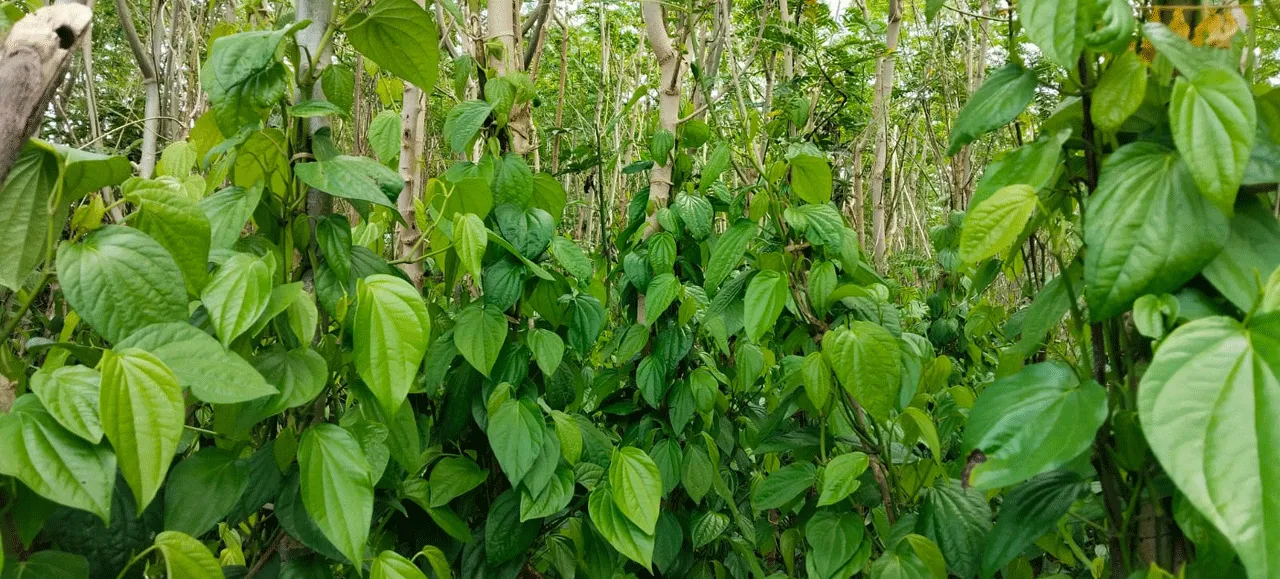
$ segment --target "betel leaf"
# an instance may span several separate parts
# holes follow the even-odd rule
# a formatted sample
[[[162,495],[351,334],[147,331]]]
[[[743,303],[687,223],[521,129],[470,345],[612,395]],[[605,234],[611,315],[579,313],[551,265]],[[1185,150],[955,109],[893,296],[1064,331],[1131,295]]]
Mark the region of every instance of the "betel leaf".
[[[489,417],[487,432],[490,445],[505,475],[513,486],[517,485],[533,467],[541,452],[545,430],[545,421],[543,415],[532,403],[511,399],[502,403]]]
[[[1276,396],[1280,389],[1280,312],[1257,316],[1245,324],[1223,316],[1201,318],[1178,328],[1160,345],[1138,389],[1138,408],[1142,429],[1153,453],[1185,497],[1231,543],[1252,578],[1271,577],[1280,569],[1280,534],[1272,524],[1280,515],[1270,484],[1280,476],[1280,448],[1275,443],[1277,428]]]
[[[300,27],[299,23],[287,28],[238,33],[215,38],[209,50],[208,57],[200,71],[200,84],[208,93],[217,126],[223,135],[236,135],[244,127],[260,123],[264,112],[285,96],[288,80],[285,67],[277,56],[278,48],[285,38]]]
[[[1108,132],[1114,132],[1137,110],[1143,101],[1147,86],[1147,65],[1137,52],[1126,51],[1113,59],[1099,79],[1093,93],[1093,103],[1091,107],[1091,119],[1098,129]]]
[[[105,434],[115,450],[121,473],[132,490],[140,514],[150,503],[163,483],[181,436],[185,419],[183,397],[176,376],[155,356],[137,348],[105,352],[101,362],[100,416]]]
[[[612,456],[609,469],[609,480],[611,487],[613,501],[620,512],[646,534],[653,534],[656,528],[663,485],[658,467],[649,455],[637,448],[628,446],[616,449]]]
[[[1090,19],[1093,15],[1092,0],[1022,0],[1017,5],[1019,22],[1027,34],[1028,38],[1038,46],[1046,58],[1069,70],[1074,70],[1080,53],[1084,45],[1085,26],[1093,24]]]
[[[109,524],[116,469],[116,456],[104,445],[93,445],[62,428],[42,405],[35,395],[19,396],[7,414],[0,414],[0,474],[15,477],[37,494],[52,501],[92,513]]]
[[[840,512],[830,509],[822,509],[815,513],[804,526],[806,542],[812,547],[808,553],[816,577],[820,579],[832,579],[850,576],[842,572],[855,556],[863,542],[865,527],[857,515],[850,512]]]
[[[598,299],[590,295],[580,294],[567,303],[568,342],[571,348],[581,356],[585,357],[596,343],[604,326],[605,311],[603,306]]]
[[[20,288],[27,277],[46,255],[51,217],[50,202],[59,178],[60,169],[58,156],[48,147],[30,141],[14,162],[6,180],[0,184],[0,226],[5,233],[0,239],[0,253],[6,256],[0,263],[0,285],[15,291]],[[60,211],[65,220],[65,209]]]
[[[107,155],[60,145],[52,145],[63,159],[62,192],[63,199],[68,202],[79,200],[91,192],[122,183],[132,175],[132,167],[127,157],[120,155]]]
[[[1257,113],[1248,83],[1235,71],[1207,67],[1189,77],[1181,76],[1176,79],[1169,109],[1169,118],[1175,143],[1201,192],[1227,215],[1231,213],[1238,188],[1249,160],[1256,133]]]
[[[614,549],[647,569],[651,567],[655,540],[654,534],[647,534],[624,515],[616,505],[610,489],[605,486],[600,486],[591,492],[588,502],[588,514],[595,528]]]
[[[513,488],[500,495],[491,503],[485,522],[485,555],[487,564],[496,565],[506,562],[526,553],[536,539],[541,526],[537,520],[521,522],[520,517],[521,498],[519,492]]]
[[[972,468],[970,484],[982,490],[1009,486],[1066,464],[1090,448],[1096,433],[1107,416],[1106,391],[1094,381],[1081,382],[1071,367],[1062,362],[1051,361],[1028,366],[1013,375],[997,380],[985,388],[972,409],[964,436],[964,451],[979,450],[985,454],[985,461]]]
[[[1027,106],[1033,98],[1037,84],[1036,73],[1013,62],[992,73],[972,96],[957,116],[950,137],[947,154],[952,156],[963,147],[984,134],[1012,122]]]
[[[551,239],[549,247],[549,252],[554,260],[573,278],[581,284],[587,283],[592,279],[594,272],[594,266],[590,258],[586,256],[582,249],[568,239],[558,236]]]
[[[447,114],[443,129],[444,135],[454,153],[462,153],[483,126],[493,109],[492,105],[483,100],[469,100],[460,103],[451,108]]]
[[[646,324],[651,325],[658,320],[661,315],[678,297],[682,287],[680,281],[672,273],[664,273],[654,276],[650,281],[645,294]]]
[[[230,512],[248,486],[250,470],[248,462],[239,460],[228,451],[209,446],[177,464],[170,473],[164,496],[165,508],[165,530],[177,531],[194,536],[201,536],[210,530]]]
[[[748,337],[754,342],[759,342],[764,335],[774,328],[775,323],[785,307],[790,294],[788,277],[783,274],[772,270],[759,272],[749,283],[744,300],[743,320]]]
[[[1123,312],[1142,294],[1172,292],[1195,275],[1219,253],[1228,236],[1227,217],[1198,193],[1186,165],[1178,154],[1154,143],[1138,142],[1120,148],[1105,162],[1097,189],[1087,202],[1084,234],[1086,246],[1084,277],[1091,318],[1096,321],[1110,318]]]
[[[374,558],[370,567],[370,579],[427,579],[426,575],[409,559],[390,550],[384,550]]]
[[[193,579],[224,579],[223,569],[218,561],[206,546],[188,534],[175,531],[166,531],[158,534],[155,539],[155,545],[164,557],[167,576],[174,578],[179,577]]]
[[[394,415],[399,406],[404,402],[427,350],[431,321],[421,295],[412,285],[400,278],[384,274],[375,274],[358,280],[354,336],[354,352],[356,368],[361,378],[374,394],[387,414]]]
[[[465,457],[446,457],[438,462],[432,468],[429,480],[430,496],[430,507],[439,507],[447,505],[451,500],[468,492],[483,482],[487,477],[488,471],[483,469],[472,460]]]
[[[527,333],[527,341],[536,363],[546,377],[554,375],[562,360],[565,346],[563,341],[558,334],[549,330],[536,328]]]
[[[398,173],[370,158],[340,155],[327,160],[294,165],[295,175],[306,184],[331,195],[351,200],[368,202],[395,210],[396,206],[395,201],[404,186],[404,182]]]
[[[33,553],[26,560],[20,561],[15,560],[7,567],[3,569],[3,579],[90,579],[90,567],[85,557],[77,554],[51,550],[46,550]],[[0,557],[0,563],[4,559]]]
[[[729,524],[729,517],[721,513],[708,511],[696,513],[690,520],[690,538],[694,549],[698,549],[712,542],[723,534]]]
[[[1032,143],[1017,148],[987,165],[977,183],[969,205],[971,209],[979,206],[1000,189],[1015,184],[1026,184],[1039,191],[1051,185],[1061,169],[1062,146],[1071,137],[1071,130],[1061,130],[1054,134],[1046,135]]]
[[[132,179],[123,186],[126,197],[139,207],[130,223],[160,243],[174,258],[180,269],[188,291],[191,295],[198,295],[206,280],[211,239],[211,225],[204,212],[198,204],[159,181]]]
[[[976,489],[963,486],[959,480],[953,479],[947,483],[936,484],[928,491],[918,517],[916,528],[918,532],[934,541],[943,555],[951,573],[963,577],[972,577],[978,573],[987,536],[992,528],[992,513],[984,494]]]
[[[526,486],[521,488],[521,495],[520,522],[546,517],[555,514],[566,508],[573,497],[574,485],[574,478],[573,471],[563,466],[558,466],[544,488],[535,497]]]
[[[546,211],[556,225],[560,224],[567,202],[566,193],[563,185],[553,176],[544,172],[540,172],[532,174],[533,191],[529,206]]]
[[[713,232],[714,209],[710,201],[700,195],[682,192],[676,196],[673,208],[692,238],[699,240],[707,238]]]
[[[437,28],[431,13],[412,0],[377,0],[367,12],[354,14],[348,18],[343,28],[347,39],[356,50],[385,69],[429,93],[434,86],[437,76],[439,53]]]
[[[781,508],[798,497],[814,485],[817,477],[816,467],[811,462],[799,462],[781,468],[771,473],[761,482],[757,485],[751,495],[751,506],[756,512]]]
[[[997,190],[979,204],[972,206],[965,218],[959,245],[960,258],[967,263],[973,264],[988,258],[999,255],[1010,249],[1025,227],[1036,207],[1037,201],[1036,191],[1032,186],[1024,184],[1012,184]]]
[[[66,366],[55,369],[42,368],[31,376],[30,389],[40,400],[51,416],[67,430],[91,443],[96,444],[102,440],[103,432],[98,410],[100,383],[100,374],[95,370],[85,366]]]
[[[709,295],[714,295],[722,282],[737,268],[744,256],[748,245],[755,236],[757,231],[757,225],[749,220],[741,219],[728,228],[718,239],[711,253],[711,257],[705,270],[704,287]]]
[[[245,224],[250,218],[260,202],[263,190],[260,183],[247,188],[239,187],[229,187],[201,200],[199,204],[210,224],[212,249],[228,249],[238,240]]]
[[[1241,203],[1231,221],[1230,232],[1225,248],[1203,270],[1204,277],[1225,297],[1238,308],[1246,312],[1253,310],[1263,289],[1259,284],[1264,283],[1280,265],[1280,252],[1274,251],[1280,241],[1280,224],[1269,209],[1256,200],[1252,199]]]
[[[369,124],[368,135],[368,142],[378,160],[388,167],[397,168],[401,149],[402,121],[399,113],[393,110],[385,110],[378,113]],[[332,68],[328,67],[326,71]]]
[[[352,247],[351,226],[345,215],[334,214],[317,219],[315,229],[316,240],[324,257],[325,263],[333,272],[339,280],[349,280],[351,276],[352,256]]]
[[[471,274],[478,284],[481,279],[482,262],[487,244],[487,229],[481,219],[474,214],[466,213],[455,218],[453,230],[453,247],[463,271]]]
[[[497,306],[475,302],[462,310],[455,319],[454,334],[454,343],[458,350],[468,362],[482,374],[489,376],[505,341],[508,331],[507,317]]]
[[[117,348],[139,348],[155,356],[173,372],[182,386],[190,388],[196,398],[209,403],[228,404],[252,400],[275,394],[276,390],[247,361],[229,350],[210,335],[186,322],[170,322],[144,327],[117,344]]]
[[[813,405],[821,413],[826,414],[833,392],[833,381],[831,369],[821,352],[812,352],[804,358],[801,369],[803,383],[807,397]]]
[[[318,424],[304,432],[299,443],[298,454],[301,498],[307,514],[328,540],[350,561],[362,561],[373,514],[373,484],[368,463],[358,442],[350,432],[334,424]]]
[[[250,328],[265,311],[270,300],[272,284],[271,269],[263,259],[247,253],[236,253],[220,265],[201,293],[201,300],[207,311],[211,322],[223,345],[228,346],[238,337]]]
[[[820,491],[818,506],[821,507],[833,504],[843,500],[855,491],[860,485],[859,477],[864,473],[869,464],[869,458],[862,452],[851,452],[834,457],[823,469],[819,487]]]
[[[159,243],[136,229],[109,225],[91,232],[79,243],[63,243],[58,250],[57,267],[64,294],[73,309],[97,331],[113,343],[119,342],[138,329],[154,323],[188,320],[186,292],[180,269],[172,257]]]
[[[901,352],[896,339],[889,331],[874,323],[862,321],[853,321],[846,327],[834,328],[826,333],[822,340],[822,351],[844,389],[876,420],[884,421],[897,403],[901,386]]]
[[[1087,494],[1089,486],[1078,474],[1063,469],[1042,474],[1014,488],[1006,494],[994,527],[988,536],[982,557],[981,576],[988,579],[1032,544],[1036,538],[1053,528],[1055,524],[1069,509],[1075,500]]]
[[[831,200],[832,190],[832,174],[830,166],[825,158],[813,155],[797,155],[789,160],[792,190],[805,202],[819,204],[827,203]]]

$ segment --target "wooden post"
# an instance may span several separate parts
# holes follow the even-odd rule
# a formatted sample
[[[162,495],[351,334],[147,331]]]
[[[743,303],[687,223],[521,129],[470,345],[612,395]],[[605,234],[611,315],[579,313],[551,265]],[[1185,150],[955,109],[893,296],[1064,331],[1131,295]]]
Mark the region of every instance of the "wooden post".
[[[4,183],[14,162],[28,139],[36,133],[51,98],[64,77],[72,55],[91,25],[92,11],[86,6],[78,3],[62,3],[44,7],[18,21],[0,45],[0,91],[0,184]]]

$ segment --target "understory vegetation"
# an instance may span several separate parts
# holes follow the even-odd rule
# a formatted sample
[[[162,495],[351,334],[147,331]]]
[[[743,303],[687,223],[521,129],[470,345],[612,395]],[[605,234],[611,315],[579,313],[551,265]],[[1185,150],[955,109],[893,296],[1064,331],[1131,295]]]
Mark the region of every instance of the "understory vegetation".
[[[55,4],[0,1],[0,92],[12,89],[22,49],[47,41],[50,90],[18,96],[38,101],[0,142],[0,579],[641,578],[1266,578],[1280,576],[1280,17],[1273,5],[1094,0],[574,0],[124,0]],[[57,14],[92,18],[93,25],[29,33]]]

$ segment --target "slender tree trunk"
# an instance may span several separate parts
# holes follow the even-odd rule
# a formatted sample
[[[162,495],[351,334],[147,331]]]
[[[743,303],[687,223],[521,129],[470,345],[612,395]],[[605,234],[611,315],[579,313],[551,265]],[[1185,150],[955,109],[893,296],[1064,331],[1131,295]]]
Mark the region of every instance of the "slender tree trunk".
[[[298,21],[309,20],[310,24],[296,34],[301,57],[299,78],[304,79],[304,85],[299,88],[301,98],[323,98],[323,91],[318,81],[323,68],[328,62],[331,49],[328,45],[322,46],[324,33],[332,16],[333,0],[299,0],[296,4],[296,17]],[[313,217],[327,216],[333,212],[333,201],[330,195],[313,188],[308,190],[306,200],[307,214]],[[310,117],[306,122],[307,136],[306,148],[310,150],[310,137],[329,124],[324,116]],[[310,68],[313,61],[316,65],[315,69]]]
[[[641,7],[648,42],[657,60],[660,70],[660,83],[658,88],[659,126],[674,135],[677,129],[681,96],[681,55],[674,47],[666,26],[662,4],[657,0],[642,0]],[[667,206],[673,183],[672,178],[673,158],[657,160],[650,172],[649,187],[649,199],[652,210],[649,214],[643,234],[646,238],[660,231],[661,227],[657,219],[657,210]],[[637,311],[637,321],[643,324],[646,316],[643,296],[639,297]]]
[[[884,185],[888,143],[888,113],[894,79],[895,54],[901,25],[901,0],[890,0],[885,44],[886,53],[878,58],[875,91],[872,110],[876,129],[876,140],[870,187],[871,189],[874,259],[877,264],[883,266],[885,249],[885,226]]]
[[[513,0],[487,0],[488,27],[487,38],[488,42],[497,44],[502,49],[489,51],[488,66],[495,69],[499,77],[520,71],[522,62],[517,43],[517,14]],[[519,104],[510,111],[507,126],[510,151],[521,154],[529,153],[531,140],[531,118],[528,104]]]
[[[142,77],[145,96],[142,149],[139,164],[140,175],[145,178],[150,178],[155,170],[158,141],[160,109],[160,98],[159,81],[151,54],[143,43],[136,30],[127,0],[116,0],[115,4],[122,28],[133,53]]]
[[[562,20],[561,27],[562,38],[560,52],[559,81],[558,94],[555,117],[555,124],[557,131],[553,138],[552,149],[552,172],[558,175],[560,167],[560,146],[563,133],[558,130],[563,128],[563,117],[565,98],[567,71],[567,55],[569,40],[569,29]]]
[[[422,189],[420,164],[424,147],[425,98],[424,91],[432,87],[418,87],[406,82],[403,94],[403,108],[401,114],[402,129],[399,162],[399,172],[405,184],[397,200],[397,208],[405,224],[397,227],[396,235],[396,254],[399,259],[411,260],[399,265],[401,269],[420,290],[422,285],[423,271],[421,262],[416,259],[420,250],[416,247],[422,234],[416,227],[414,200],[418,198]]]

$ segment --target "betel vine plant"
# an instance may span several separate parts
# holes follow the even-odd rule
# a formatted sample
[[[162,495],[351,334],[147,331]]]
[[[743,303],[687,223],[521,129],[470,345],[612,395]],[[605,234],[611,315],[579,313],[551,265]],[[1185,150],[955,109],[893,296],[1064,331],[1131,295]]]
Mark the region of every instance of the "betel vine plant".
[[[390,76],[433,87],[438,61],[431,15],[411,0],[378,0],[322,27],[291,21],[214,40],[200,81],[212,105],[186,140],[168,146],[153,177],[133,177],[127,160],[31,141],[0,193],[3,248],[0,282],[12,291],[0,339],[0,369],[20,394],[0,420],[0,577],[57,577],[841,577],[1272,576],[1280,551],[1266,486],[1278,457],[1270,400],[1280,384],[1280,229],[1262,193],[1279,181],[1280,90],[1249,89],[1232,50],[1193,46],[1157,23],[1138,31],[1128,2],[1020,1],[1016,21],[1048,62],[1034,71],[1018,60],[992,73],[951,129],[952,150],[1018,119],[1041,87],[1066,97],[1029,142],[986,167],[968,212],[933,230],[942,274],[926,314],[896,305],[907,292],[871,268],[833,198],[833,174],[825,152],[786,129],[806,122],[802,110],[772,124],[768,136],[733,130],[681,100],[677,124],[656,118],[644,162],[665,196],[636,191],[617,230],[595,260],[559,230],[567,198],[556,177],[529,168],[525,116],[534,96],[530,78],[504,68],[509,46],[486,43],[484,64],[461,56],[442,137],[458,160],[424,186],[405,213],[391,145],[372,143],[379,160],[342,153],[321,119],[344,115],[342,74],[319,66],[332,43],[346,42]],[[984,295],[1000,272],[1019,278],[1023,247],[1044,248],[1057,275],[999,332],[999,307]],[[412,225],[421,236],[402,254],[387,246],[387,230]],[[96,190],[118,186],[123,220],[113,221]],[[359,219],[332,211],[336,197]]]

